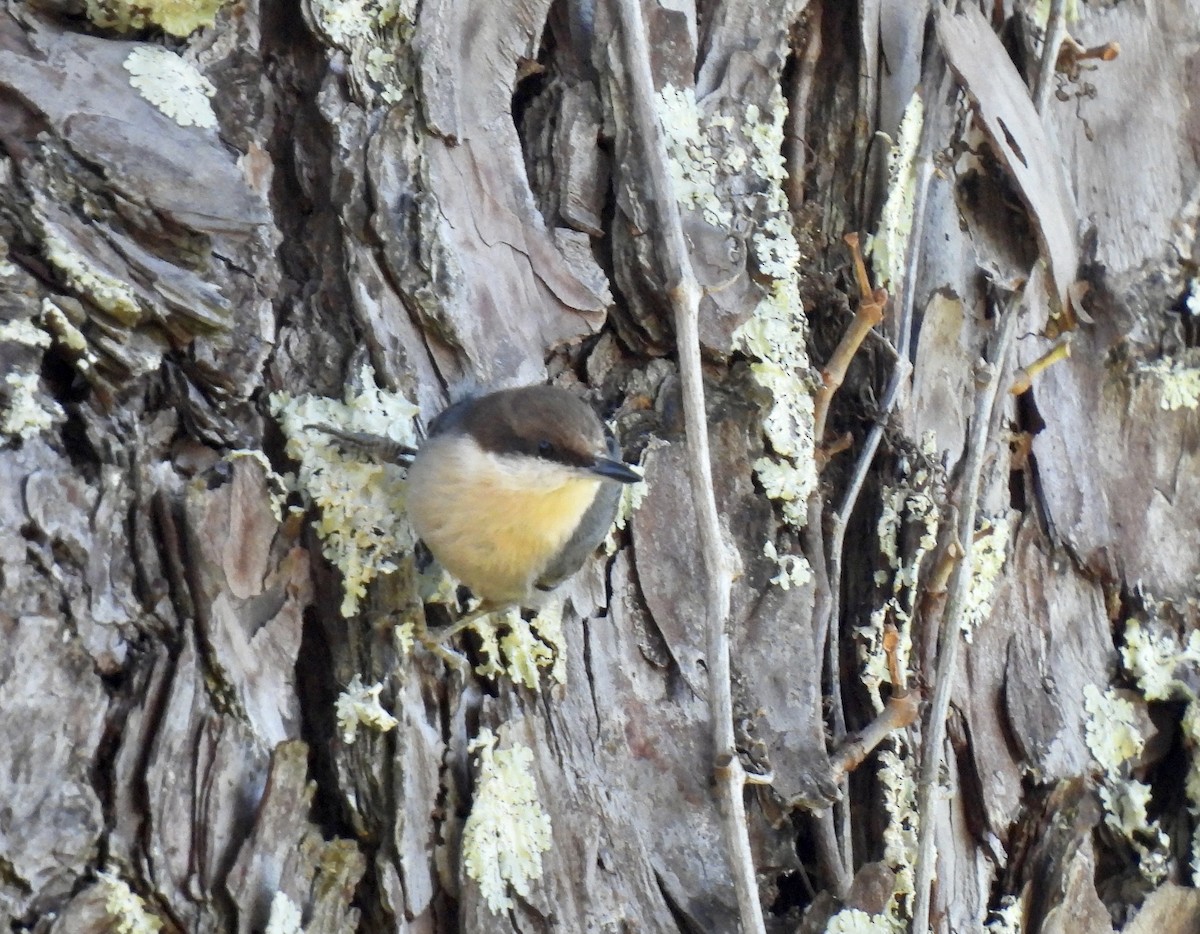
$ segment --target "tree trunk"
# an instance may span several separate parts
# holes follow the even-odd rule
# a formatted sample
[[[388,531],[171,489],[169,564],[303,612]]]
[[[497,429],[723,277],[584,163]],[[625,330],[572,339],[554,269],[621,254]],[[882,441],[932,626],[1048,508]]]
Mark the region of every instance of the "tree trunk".
[[[1200,126],[1195,119],[1197,5],[970,3],[643,0],[642,11],[671,191],[655,180],[656,136],[641,122],[628,27],[616,0],[252,0],[215,11],[158,0],[1,0],[0,17],[0,580],[0,916],[9,929],[39,931],[733,931],[756,910],[768,931],[1192,931],[1198,929],[1200,600]],[[550,380],[584,395],[610,422],[647,479],[633,515],[535,619],[455,637],[466,669],[420,637],[463,611],[403,522],[403,470],[320,453],[305,426],[315,412],[403,440],[410,399],[419,425],[468,392]],[[666,238],[676,206],[703,300],[699,317],[715,495],[736,573],[729,619],[738,750],[745,769],[771,778],[744,793],[759,906],[737,904],[735,851],[715,788],[705,573],[687,464],[698,442],[684,430]],[[842,236],[873,233],[866,290]],[[839,340],[886,298],[885,319],[858,344]]]

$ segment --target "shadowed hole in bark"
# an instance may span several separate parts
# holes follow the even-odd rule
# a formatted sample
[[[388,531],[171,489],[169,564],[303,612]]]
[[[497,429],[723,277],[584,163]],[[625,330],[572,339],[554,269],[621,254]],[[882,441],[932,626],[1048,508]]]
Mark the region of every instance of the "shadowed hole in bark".
[[[554,67],[555,42],[553,24],[555,13],[552,9],[543,31],[536,60],[522,59],[517,62],[517,79],[514,86],[510,112],[519,138],[528,182],[540,211],[548,226],[554,226],[556,213],[552,191],[554,173],[551,155],[561,89],[556,88],[556,71]]]
[[[1015,441],[1018,457],[1009,476],[1010,507],[1023,513],[1027,511],[1036,499],[1034,487],[1036,483],[1036,464],[1032,449],[1032,437],[1042,431],[1046,425],[1038,409],[1035,395],[1037,387],[1016,397],[1015,404],[1017,419]]]
[[[308,765],[310,777],[316,782],[310,817],[321,829],[326,838],[340,836],[353,839],[357,836],[344,817],[342,804],[336,792],[338,781],[331,750],[331,741],[337,730],[334,713],[339,688],[332,682],[329,664],[332,652],[316,610],[311,605],[304,612],[301,646],[295,669],[297,693],[306,700],[301,706],[300,736],[309,746]]]
[[[801,871],[795,870],[781,873],[776,879],[777,894],[769,909],[774,916],[783,916],[794,910],[802,911],[810,904],[812,900],[808,885]]]

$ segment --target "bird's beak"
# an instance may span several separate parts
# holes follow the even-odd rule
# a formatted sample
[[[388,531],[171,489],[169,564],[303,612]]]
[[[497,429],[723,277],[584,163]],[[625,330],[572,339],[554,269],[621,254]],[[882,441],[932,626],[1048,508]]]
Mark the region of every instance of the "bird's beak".
[[[603,478],[627,484],[639,482],[644,479],[642,473],[635,468],[619,460],[599,456],[588,469],[593,473]]]

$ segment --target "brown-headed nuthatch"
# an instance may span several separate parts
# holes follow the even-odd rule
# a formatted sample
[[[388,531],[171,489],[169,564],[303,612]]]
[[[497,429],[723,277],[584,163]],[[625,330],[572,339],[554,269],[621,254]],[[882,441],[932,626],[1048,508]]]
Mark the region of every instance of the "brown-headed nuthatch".
[[[525,604],[534,589],[550,590],[575,572],[603,539],[615,518],[621,485],[642,480],[639,472],[622,461],[620,448],[591,407],[565,389],[551,386],[533,386],[499,391],[453,404],[433,421],[408,473],[408,510],[415,530],[441,564],[492,608]]]

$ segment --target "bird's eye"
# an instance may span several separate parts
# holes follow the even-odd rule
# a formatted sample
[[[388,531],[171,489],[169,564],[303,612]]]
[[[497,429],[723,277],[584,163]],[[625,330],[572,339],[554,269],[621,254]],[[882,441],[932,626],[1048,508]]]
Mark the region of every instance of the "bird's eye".
[[[548,457],[552,455],[554,450],[553,444],[548,440],[543,439],[539,441],[537,446],[538,454],[543,457]]]

